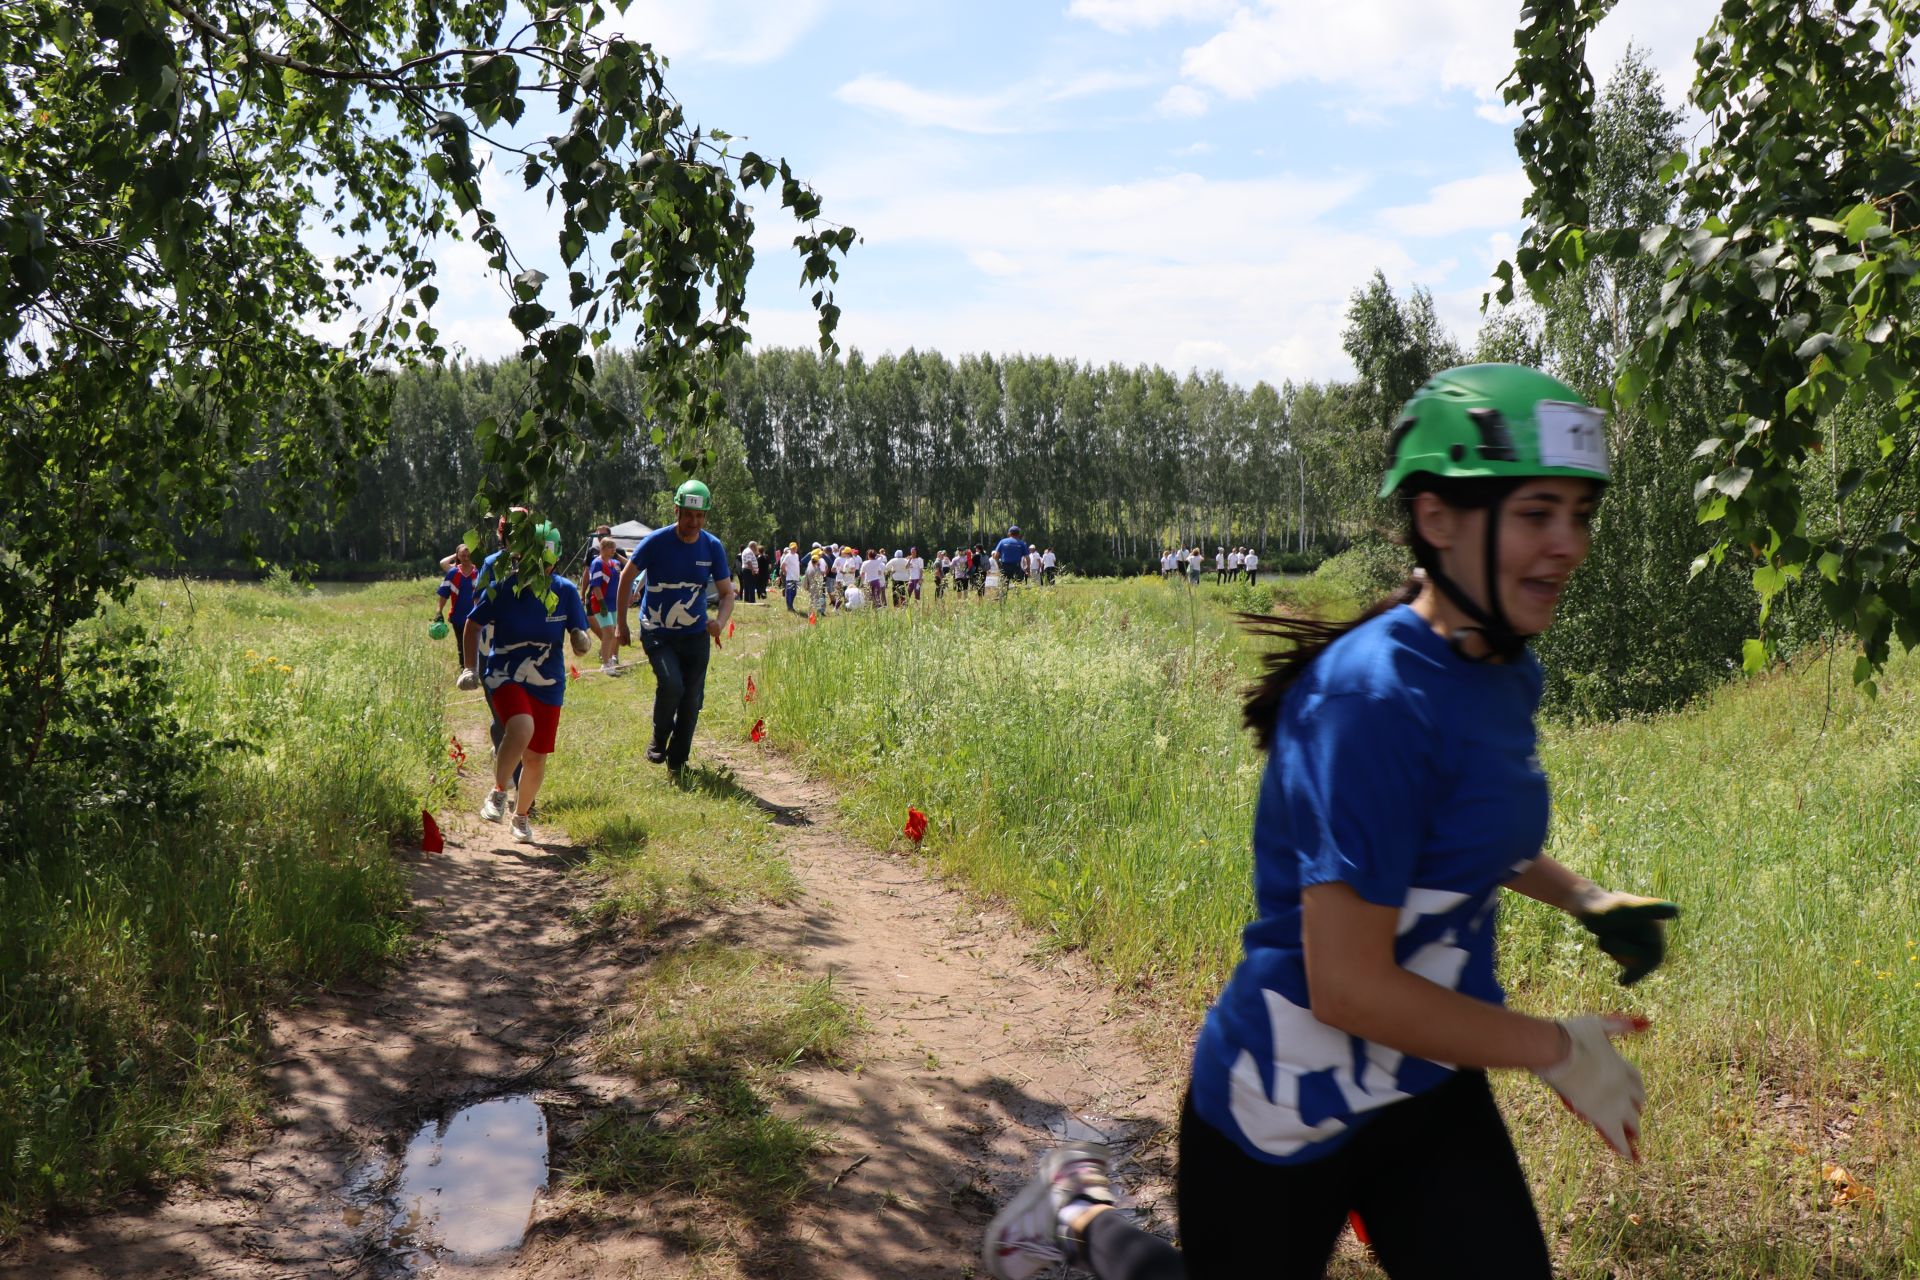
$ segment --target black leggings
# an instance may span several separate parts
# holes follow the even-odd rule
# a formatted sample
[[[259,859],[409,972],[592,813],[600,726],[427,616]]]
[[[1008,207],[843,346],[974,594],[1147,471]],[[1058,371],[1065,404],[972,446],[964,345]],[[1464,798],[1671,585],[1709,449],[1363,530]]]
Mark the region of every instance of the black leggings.
[[[1088,1227],[1089,1259],[1101,1280],[1311,1280],[1322,1276],[1350,1210],[1359,1213],[1381,1266],[1393,1280],[1547,1280],[1553,1272],[1531,1194],[1483,1072],[1463,1071],[1429,1093],[1386,1107],[1334,1154],[1308,1164],[1281,1167],[1254,1160],[1186,1105],[1179,1140],[1178,1194],[1182,1257],[1162,1242],[1137,1230],[1119,1213],[1100,1213]]]

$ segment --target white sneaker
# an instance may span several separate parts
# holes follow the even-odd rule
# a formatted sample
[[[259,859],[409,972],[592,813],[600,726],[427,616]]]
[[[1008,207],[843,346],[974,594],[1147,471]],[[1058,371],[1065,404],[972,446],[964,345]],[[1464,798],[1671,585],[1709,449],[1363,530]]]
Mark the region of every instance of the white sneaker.
[[[1077,1202],[1112,1205],[1114,1200],[1109,1184],[1109,1159],[1104,1145],[1094,1142],[1068,1143],[1044,1154],[1036,1174],[991,1222],[984,1237],[982,1257],[987,1273],[998,1280],[1029,1280],[1056,1264],[1082,1262],[1080,1244],[1060,1222],[1066,1209]]]
[[[534,836],[530,818],[516,813],[511,820],[511,829],[513,840],[524,843],[534,843]]]
[[[502,819],[506,811],[507,792],[498,789],[490,791],[479,812],[484,820],[497,822]]]
[[[607,659],[602,665],[602,669],[603,673],[609,676],[618,676],[620,673],[619,665],[617,661],[613,659]]]

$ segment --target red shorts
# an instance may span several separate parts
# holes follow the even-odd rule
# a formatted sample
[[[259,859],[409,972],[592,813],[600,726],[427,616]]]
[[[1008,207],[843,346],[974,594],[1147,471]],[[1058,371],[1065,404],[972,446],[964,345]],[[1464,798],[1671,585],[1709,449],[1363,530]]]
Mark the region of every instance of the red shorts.
[[[533,698],[521,684],[510,681],[499,686],[492,694],[491,703],[495,716],[503,725],[513,717],[519,715],[531,716],[535,729],[526,749],[534,753],[548,754],[554,751],[557,730],[562,708]]]

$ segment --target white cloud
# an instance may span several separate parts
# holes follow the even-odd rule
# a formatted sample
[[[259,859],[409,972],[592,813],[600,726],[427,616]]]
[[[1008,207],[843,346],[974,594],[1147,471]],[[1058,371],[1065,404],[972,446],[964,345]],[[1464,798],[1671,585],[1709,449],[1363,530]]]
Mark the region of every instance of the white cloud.
[[[779,60],[820,22],[828,8],[828,0],[703,0],[630,0],[623,14],[614,14],[597,29],[603,33],[620,31],[637,41],[649,42],[670,58],[740,65],[761,65]]]
[[[1169,88],[1158,102],[1157,109],[1161,115],[1176,118],[1196,118],[1207,113],[1209,100],[1206,94],[1190,85],[1178,84]]]
[[[1211,154],[1217,150],[1215,144],[1204,140],[1191,143],[1175,150],[1174,154],[1181,156],[1197,156]]]
[[[1101,94],[1142,87],[1155,79],[1142,73],[1113,70],[1093,70],[1062,81],[1043,78],[1024,80],[990,92],[967,94],[929,91],[892,77],[865,73],[840,87],[833,95],[840,101],[889,115],[913,125],[942,127],[966,133],[987,134],[1026,132],[1049,127],[1043,106]]]
[[[1445,182],[1433,188],[1425,202],[1384,209],[1377,216],[1381,225],[1398,235],[1419,237],[1446,236],[1464,231],[1510,227],[1521,220],[1521,204],[1531,189],[1523,171],[1516,166],[1508,170]]]
[[[971,133],[1013,133],[1019,126],[1004,117],[1015,98],[1007,91],[981,95],[942,94],[922,90],[897,79],[868,74],[842,85],[833,95],[840,101],[891,115],[913,125],[943,127]]]
[[[1171,21],[1193,22],[1221,18],[1232,12],[1233,0],[1072,0],[1067,11],[1069,16],[1086,20],[1110,32],[1123,33],[1156,27]]]
[[[1231,98],[1248,100],[1283,84],[1312,83],[1342,90],[1375,107],[1404,105],[1437,93],[1464,90],[1480,98],[1486,118],[1509,122],[1497,89],[1513,63],[1512,36],[1518,18],[1512,0],[1376,0],[1344,5],[1303,5],[1291,0],[1260,0],[1234,10],[1221,31],[1182,54],[1182,73],[1189,81]],[[1685,90],[1693,43],[1706,30],[1717,7],[1713,0],[1625,0],[1596,30],[1589,47],[1589,63],[1603,81],[1631,39],[1647,49],[1676,101]]]
[[[932,348],[952,356],[975,351],[1050,353],[1085,360],[1219,368],[1238,381],[1324,378],[1351,373],[1336,340],[1349,295],[1377,265],[1402,285],[1431,276],[1395,238],[1343,216],[1367,185],[1364,177],[1292,175],[1221,181],[1185,174],[1109,184],[1047,182],[982,188],[919,166],[888,164],[831,175],[845,217],[861,228],[867,243],[849,258],[836,299],[844,309],[840,340],[872,354]],[[815,333],[805,308],[773,305],[762,295],[752,325],[759,345],[811,344]],[[951,282],[954,269],[971,273],[958,288]]]

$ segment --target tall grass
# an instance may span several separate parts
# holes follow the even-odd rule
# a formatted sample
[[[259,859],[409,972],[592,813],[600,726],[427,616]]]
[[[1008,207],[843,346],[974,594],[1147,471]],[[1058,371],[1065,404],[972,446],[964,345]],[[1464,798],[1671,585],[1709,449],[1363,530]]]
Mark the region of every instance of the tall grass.
[[[389,852],[395,835],[418,831],[418,810],[444,791],[450,777],[439,728],[445,676],[418,634],[420,588],[391,586],[338,596],[272,596],[253,588],[149,584],[100,624],[115,629],[141,623],[157,636],[180,717],[231,743],[199,781],[199,803],[192,813],[135,815],[77,842],[35,849],[0,872],[0,1237],[46,1207],[79,1204],[138,1182],[191,1170],[226,1130],[252,1116],[261,1102],[249,1068],[263,1040],[265,1004],[300,983],[325,983],[369,971],[394,955],[406,939],[404,876]]]
[[[1649,1012],[1656,1029],[1633,1048],[1651,1084],[1645,1167],[1617,1166],[1533,1084],[1513,1079],[1504,1090],[1569,1275],[1920,1275],[1920,1011],[1920,660],[1900,661],[1870,702],[1839,683],[1830,707],[1824,666],[1734,685],[1689,712],[1646,721],[1546,729],[1541,750],[1556,796],[1550,850],[1606,885],[1674,898],[1684,906],[1668,967],[1628,993],[1612,984],[1610,967],[1569,919],[1520,901],[1504,913],[1503,970],[1518,1007],[1556,1015],[1617,1006]],[[893,840],[910,804],[931,815],[927,853],[1071,945],[1085,948],[1127,983],[1161,989],[1195,1016],[1238,956],[1238,932],[1251,916],[1249,821],[1261,765],[1237,725],[1237,690],[1252,673],[1254,652],[1207,596],[1148,582],[1017,596],[1012,601],[845,618],[777,640],[762,660],[762,705],[775,740],[846,782],[855,816],[874,837]],[[1873,1195],[1835,1206],[1827,1165],[1842,1166]]]

